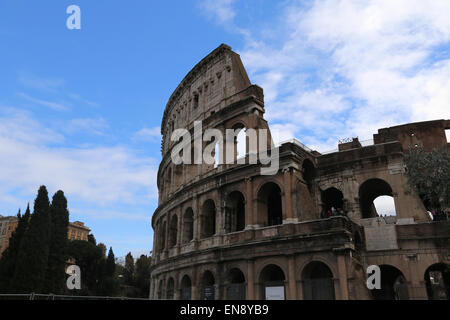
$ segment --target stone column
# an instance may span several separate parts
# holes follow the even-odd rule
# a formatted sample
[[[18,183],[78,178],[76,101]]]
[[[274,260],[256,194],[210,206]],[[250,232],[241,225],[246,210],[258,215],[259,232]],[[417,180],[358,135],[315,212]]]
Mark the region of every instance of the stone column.
[[[200,224],[201,217],[199,205],[199,200],[197,195],[193,195],[192,200],[192,207],[194,214],[194,219],[193,228],[194,226],[193,237],[195,241],[198,241],[200,238],[200,230],[201,222]]]
[[[180,207],[179,210],[178,220],[177,233],[177,239],[176,243],[177,253],[178,255],[180,252],[180,248],[182,241],[182,232],[183,220],[183,216],[182,207]]]
[[[179,274],[178,272],[174,277],[174,300],[180,300],[181,297],[180,292],[180,288],[179,281],[180,283]]]
[[[292,179],[291,168],[285,168],[284,170],[283,168],[284,180],[284,195],[283,200],[284,204],[284,208],[283,208],[285,212],[283,215],[283,223],[291,223],[295,222],[294,219],[293,209],[292,204],[292,185],[291,183]]]
[[[246,226],[244,226],[248,229],[252,228],[254,224],[253,211],[253,186],[252,177],[247,177],[249,178],[245,178],[246,186],[246,207],[245,214],[246,212],[245,222]]]
[[[297,299],[296,288],[295,271],[295,267],[294,256],[290,256],[289,258],[288,256],[288,279],[289,291],[289,295],[287,298],[290,300],[295,300]]]
[[[337,252],[338,268],[339,285],[340,289],[340,300],[349,300],[348,288],[347,275],[346,260],[346,256],[347,256],[345,251]]]
[[[254,300],[256,299],[255,292],[254,270],[254,261],[252,260],[248,260],[247,263],[247,290],[246,299],[249,300]]]

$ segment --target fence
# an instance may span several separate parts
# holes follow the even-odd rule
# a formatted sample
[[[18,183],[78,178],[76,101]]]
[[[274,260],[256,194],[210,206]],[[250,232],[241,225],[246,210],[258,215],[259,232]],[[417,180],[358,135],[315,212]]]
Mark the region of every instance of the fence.
[[[42,294],[31,293],[29,294],[0,294],[0,301],[3,300],[134,300],[149,301],[149,299],[141,298],[116,297],[94,296],[80,296],[64,295]]]

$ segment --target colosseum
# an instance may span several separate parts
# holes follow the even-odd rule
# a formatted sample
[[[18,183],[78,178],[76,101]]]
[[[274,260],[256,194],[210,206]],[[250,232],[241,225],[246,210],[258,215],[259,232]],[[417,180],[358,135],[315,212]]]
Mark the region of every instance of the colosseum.
[[[304,300],[325,299],[448,299],[450,295],[450,220],[433,221],[419,197],[407,191],[404,158],[410,148],[419,145],[429,150],[447,143],[445,130],[450,129],[450,119],[406,124],[377,130],[372,143],[364,143],[355,138],[339,142],[336,152],[321,153],[310,149],[295,139],[275,146],[268,134],[269,152],[277,151],[278,170],[272,175],[261,175],[261,168],[267,164],[252,162],[248,139],[238,139],[239,135],[249,129],[269,129],[265,114],[263,89],[251,83],[239,55],[228,46],[222,44],[197,64],[180,83],[167,102],[161,125],[162,141],[162,158],[158,174],[159,202],[152,218],[154,242],[151,276],[150,299],[216,300],[229,299],[237,300],[274,299]],[[195,140],[194,124],[202,120],[202,129],[234,130],[234,148],[231,153],[234,163],[217,162],[213,164],[173,164],[170,154],[177,142],[171,139],[172,132],[179,128],[187,129]],[[395,204],[395,214],[388,216],[378,214],[373,201],[380,196],[391,196]],[[377,265],[381,274],[381,289],[369,290],[367,267]]]

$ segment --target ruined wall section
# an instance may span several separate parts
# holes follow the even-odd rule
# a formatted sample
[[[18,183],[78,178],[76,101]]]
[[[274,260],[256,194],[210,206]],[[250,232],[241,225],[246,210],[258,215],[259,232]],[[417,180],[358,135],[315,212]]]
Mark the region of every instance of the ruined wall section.
[[[447,144],[445,132],[446,129],[450,129],[450,120],[438,120],[434,121],[430,121],[413,123],[387,128],[379,129],[378,134],[374,134],[374,140],[375,144],[397,141],[401,143],[403,150],[406,152],[411,149],[418,147],[422,147],[429,151]]]

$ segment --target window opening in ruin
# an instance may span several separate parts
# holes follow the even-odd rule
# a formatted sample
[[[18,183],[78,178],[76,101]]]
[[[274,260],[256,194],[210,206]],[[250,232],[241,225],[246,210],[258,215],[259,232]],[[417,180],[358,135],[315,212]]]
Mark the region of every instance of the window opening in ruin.
[[[381,196],[376,198],[373,202],[375,209],[376,213],[380,216],[396,216],[395,204],[394,199],[392,196]]]
[[[214,150],[214,168],[217,168],[219,164],[220,159],[219,155],[220,157],[219,151],[220,153],[220,147],[219,143],[216,143]]]
[[[237,147],[236,145],[237,153],[237,158],[241,158],[246,156],[247,149],[246,136],[246,129],[244,128],[242,128],[239,132],[236,138]]]
[[[316,171],[314,166],[312,162],[308,159],[304,159],[302,166],[302,172],[303,178],[307,185],[309,192],[312,193],[313,189],[313,185],[314,179],[316,175]]]
[[[202,210],[202,235],[201,233],[202,238],[207,238],[213,236],[216,232],[215,226],[216,222],[216,208],[214,203],[213,200],[207,200],[204,204]]]
[[[166,222],[164,222],[162,226],[162,229],[160,233],[161,237],[160,242],[161,245],[160,248],[162,252],[165,248],[166,232]]]
[[[389,211],[391,215],[395,215],[395,199],[393,199],[393,193],[392,189],[388,183],[383,180],[379,179],[369,179],[363,183],[360,187],[359,192],[359,196],[361,215],[362,219],[368,218],[372,218],[377,217],[381,214],[385,215]],[[374,201],[381,196],[387,196],[391,198],[389,201],[388,198],[382,198],[379,200],[377,202],[381,212],[378,212]],[[392,202],[394,202],[394,206],[392,206]]]
[[[449,142],[450,144],[450,129],[445,129],[446,140],[448,144]]]
[[[181,300],[191,300],[191,296],[192,292],[191,288],[192,286],[190,278],[186,275],[182,278],[181,285]]]
[[[167,289],[166,298],[169,300],[173,300],[174,298],[174,279],[172,278],[170,278],[168,282]]]
[[[215,280],[213,275],[210,271],[206,271],[203,276],[202,283],[202,300],[215,300]]]
[[[194,94],[193,103],[193,107],[194,109],[198,108],[199,104],[199,96],[198,94]]]
[[[245,201],[244,197],[241,192],[237,191],[233,191],[227,198],[226,217],[226,232],[235,232],[244,230],[245,226]]]
[[[277,266],[272,264],[265,267],[262,271],[260,275],[260,280],[261,286],[263,290],[261,294],[263,300],[285,300],[285,277],[284,273],[281,268]]]
[[[425,280],[428,298],[430,300],[450,300],[450,265],[442,263],[434,264],[427,269],[425,273]]]
[[[282,218],[283,220],[282,211],[282,207],[281,190],[278,185],[272,182],[269,182],[263,186],[260,190],[258,194],[258,198],[259,212],[266,215],[265,217],[261,217],[261,223],[268,226],[278,225],[282,224]]]
[[[390,265],[380,265],[381,277],[381,289],[375,289],[371,290],[372,295],[375,300],[409,300],[408,289],[405,278],[401,271],[394,267]]]
[[[335,291],[334,284],[333,275],[331,271],[327,265],[321,262],[313,261],[306,266],[302,272],[303,286],[304,299],[311,300],[335,300]]]
[[[238,268],[234,268],[229,272],[228,281],[229,283],[227,287],[227,299],[230,300],[245,300],[246,296],[246,290],[245,279],[244,275],[241,270],[237,269]]]
[[[177,215],[174,215],[171,219],[170,225],[169,240],[169,246],[170,248],[175,246],[177,242],[178,226],[178,219]]]
[[[331,187],[322,192],[322,201],[323,205],[322,214],[322,218],[327,218],[333,216],[341,215],[345,215],[344,210],[344,206],[343,193],[339,190],[337,188]]]
[[[193,238],[193,228],[194,216],[192,208],[188,208],[185,213],[183,219],[183,243],[187,243],[191,241]]]

